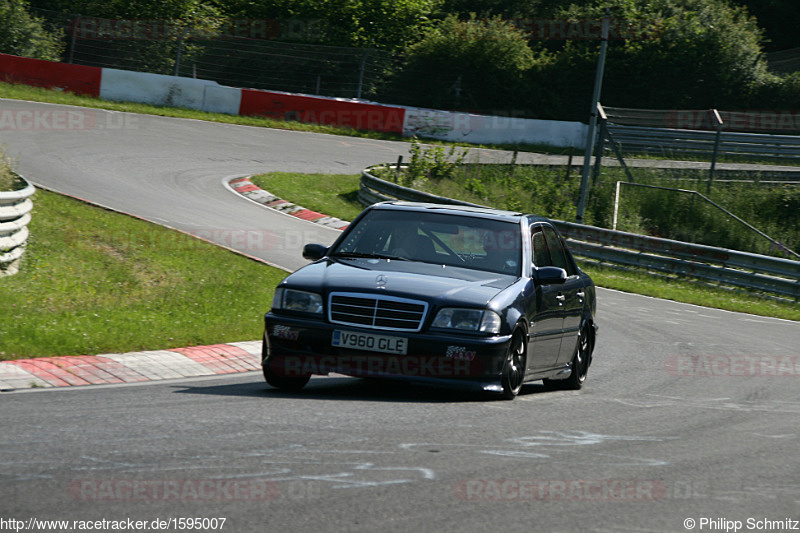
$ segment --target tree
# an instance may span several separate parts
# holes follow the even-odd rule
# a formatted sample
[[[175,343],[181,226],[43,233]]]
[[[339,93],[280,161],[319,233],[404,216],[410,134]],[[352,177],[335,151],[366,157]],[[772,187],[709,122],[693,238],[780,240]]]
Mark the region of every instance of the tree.
[[[455,16],[449,16],[428,33],[421,41],[409,47],[404,54],[404,66],[392,82],[387,97],[392,101],[414,105],[447,109],[463,109],[493,111],[512,108],[516,105],[516,96],[520,94],[523,75],[534,63],[534,55],[521,32],[510,24],[499,19],[459,21]]]
[[[636,39],[618,38],[610,41],[601,102],[613,106],[669,109],[692,108],[735,108],[742,105],[756,88],[769,79],[761,47],[762,31],[744,8],[734,7],[722,0],[612,0],[612,18],[619,20],[642,21],[658,31],[642,34]],[[560,105],[544,107],[560,117],[586,119],[598,48],[598,41],[570,41],[563,45],[551,63],[534,72],[548,82],[556,80],[556,88],[548,98],[559,98],[563,104],[577,106],[570,109]],[[573,5],[561,11],[558,16],[568,19],[601,19],[606,2],[596,1],[590,5],[581,7]],[[531,85],[542,85],[542,79],[531,79]],[[573,83],[563,83],[566,75]]]
[[[28,4],[23,0],[0,0],[0,53],[51,60],[58,60],[61,52],[60,35],[56,32],[50,31],[46,29],[42,20],[31,15],[28,11]]]
[[[769,52],[800,47],[800,36],[797,30],[798,21],[800,21],[800,3],[796,0],[732,0],[735,4],[746,7],[751,14],[756,17],[760,27],[764,29],[766,38],[764,45],[765,50]]]
[[[229,15],[234,17],[269,18],[282,20],[299,19],[312,24],[315,30],[310,37],[317,43],[329,45],[378,48],[388,50],[400,49],[418,40],[430,25],[432,16],[437,13],[443,0],[266,0],[258,3],[245,0],[230,0],[219,3]]]

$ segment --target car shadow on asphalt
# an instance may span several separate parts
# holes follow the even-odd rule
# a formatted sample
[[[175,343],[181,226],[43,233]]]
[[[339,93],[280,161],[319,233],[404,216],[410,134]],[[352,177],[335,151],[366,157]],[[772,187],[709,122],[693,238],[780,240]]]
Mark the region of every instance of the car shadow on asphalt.
[[[459,389],[442,388],[428,385],[391,380],[354,378],[350,377],[329,376],[312,378],[304,388],[298,391],[283,391],[272,387],[261,380],[244,383],[205,386],[201,385],[177,385],[175,393],[227,396],[256,397],[277,400],[327,400],[413,403],[461,403],[495,401],[501,400],[501,396],[497,394]],[[539,383],[525,384],[518,396],[532,396],[545,393],[545,388]]]

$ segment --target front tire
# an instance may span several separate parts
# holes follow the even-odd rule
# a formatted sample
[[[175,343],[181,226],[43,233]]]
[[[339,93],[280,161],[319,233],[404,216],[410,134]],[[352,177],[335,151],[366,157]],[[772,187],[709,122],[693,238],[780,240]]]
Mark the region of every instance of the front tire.
[[[307,384],[310,379],[310,375],[304,376],[292,377],[282,376],[275,373],[271,368],[271,361],[269,360],[270,350],[269,341],[265,330],[262,342],[262,369],[264,377],[267,383],[273,387],[283,390],[290,391],[297,391],[301,389]]]
[[[297,391],[303,388],[307,384],[310,379],[310,375],[307,376],[293,377],[280,376],[271,370],[269,361],[263,365],[263,372],[266,382],[270,385],[276,388],[287,391]]]
[[[518,330],[514,334],[505,359],[501,380],[503,389],[502,396],[504,400],[513,400],[518,394],[522,387],[524,380],[526,360],[526,355],[525,344],[522,333]]]

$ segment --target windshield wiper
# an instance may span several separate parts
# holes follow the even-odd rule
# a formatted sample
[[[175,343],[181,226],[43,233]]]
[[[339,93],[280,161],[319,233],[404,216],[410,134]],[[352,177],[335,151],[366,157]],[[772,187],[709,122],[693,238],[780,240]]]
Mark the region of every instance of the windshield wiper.
[[[357,252],[338,252],[330,256],[332,257],[345,258],[365,258],[382,259],[386,259],[407,261],[410,259],[402,257],[393,255]]]

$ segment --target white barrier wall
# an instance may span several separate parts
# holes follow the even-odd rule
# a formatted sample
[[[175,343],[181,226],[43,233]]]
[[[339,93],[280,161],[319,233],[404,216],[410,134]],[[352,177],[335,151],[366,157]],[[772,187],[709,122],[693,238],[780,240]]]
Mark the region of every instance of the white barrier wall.
[[[447,141],[483,144],[539,144],[560,147],[570,147],[581,148],[585,147],[588,126],[579,122],[572,122],[480,115],[419,108],[406,108],[404,127],[404,136],[413,135]]]
[[[242,97],[242,89],[218,85],[206,85],[204,88],[204,97],[202,110],[207,112],[228,114],[231,115],[238,115],[240,108]]]
[[[585,145],[588,127],[584,123],[481,115],[420,108],[402,107],[405,111],[403,119],[403,135],[457,142],[481,144],[538,144],[559,147],[572,147],[582,149]],[[107,100],[128,101],[238,115],[241,111],[242,89],[224,86],[212,81],[103,68],[100,97]],[[332,108],[340,104],[341,100],[300,94],[291,95],[297,102],[293,104],[304,109]],[[375,105],[367,102],[352,101],[350,105],[366,107]]]
[[[222,86],[213,81],[104,68],[102,72],[100,91],[100,98],[106,100],[135,102],[170,107],[180,107],[199,110],[206,110],[236,115],[239,111],[239,104],[241,97],[241,89]]]

